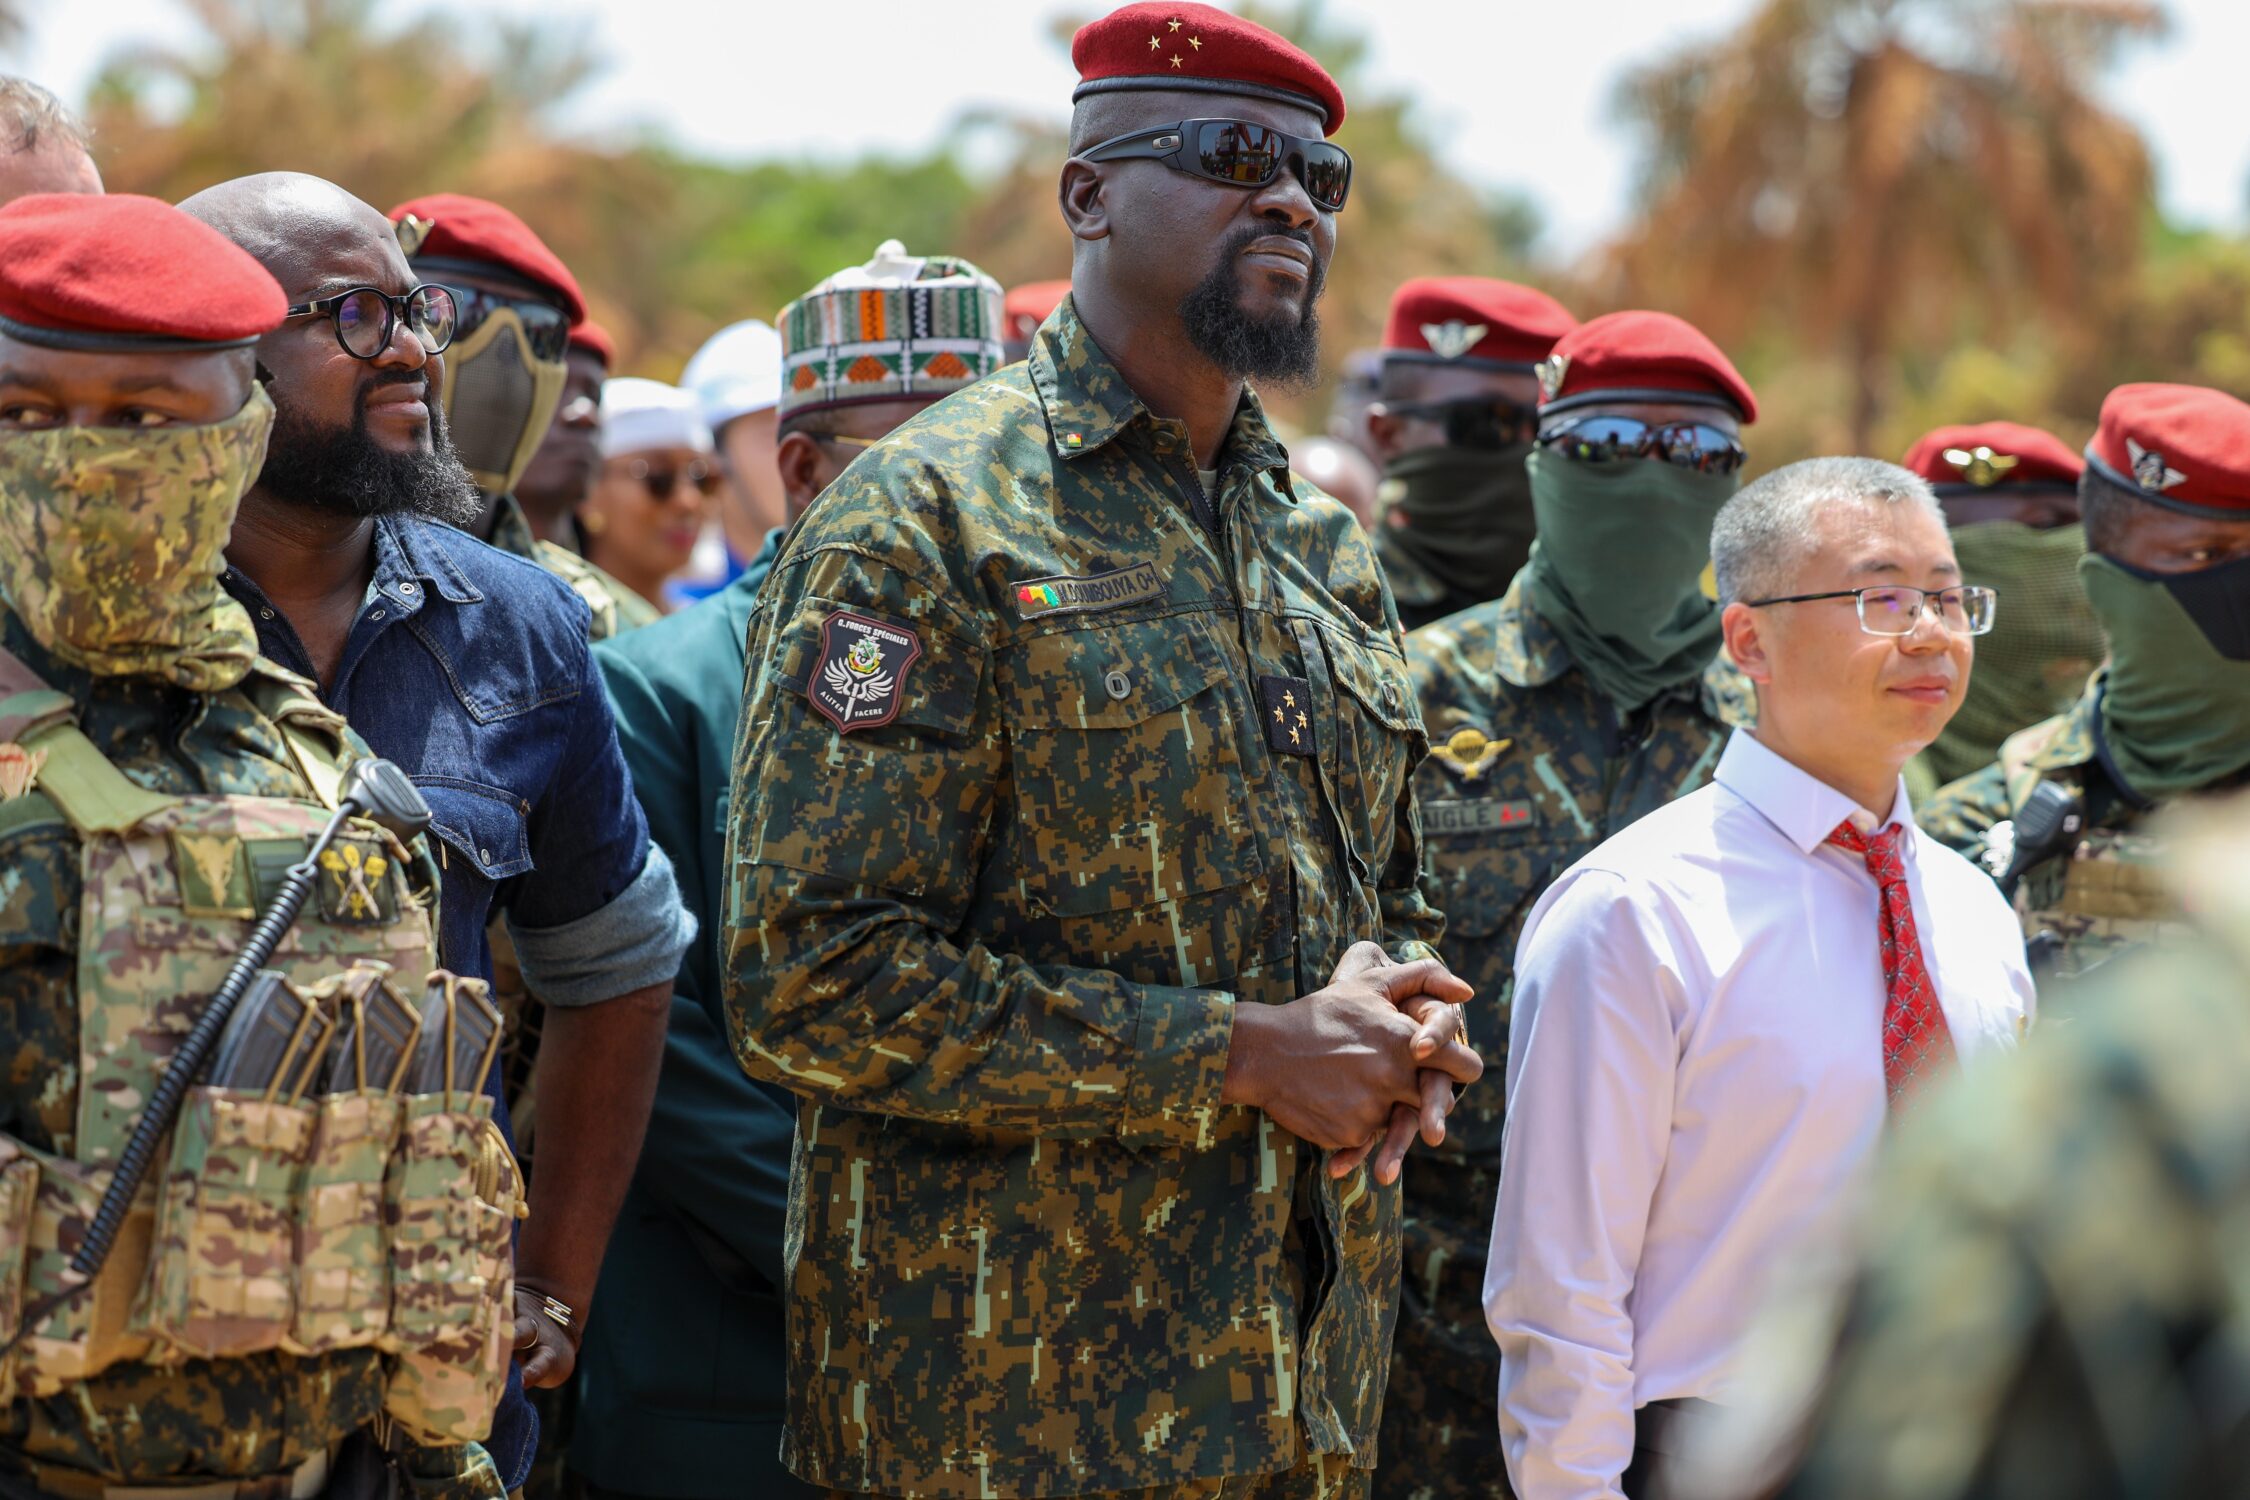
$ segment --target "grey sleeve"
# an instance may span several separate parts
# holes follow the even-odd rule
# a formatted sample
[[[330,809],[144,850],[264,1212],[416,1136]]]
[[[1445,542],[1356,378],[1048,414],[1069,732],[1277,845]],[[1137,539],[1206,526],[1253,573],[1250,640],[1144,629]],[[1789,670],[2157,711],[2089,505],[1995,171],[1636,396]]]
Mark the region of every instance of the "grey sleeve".
[[[697,920],[680,899],[671,861],[652,839],[641,872],[613,901],[583,917],[554,927],[521,927],[510,914],[506,919],[528,990],[547,1004],[564,1008],[595,1004],[676,978],[682,956],[698,931]]]

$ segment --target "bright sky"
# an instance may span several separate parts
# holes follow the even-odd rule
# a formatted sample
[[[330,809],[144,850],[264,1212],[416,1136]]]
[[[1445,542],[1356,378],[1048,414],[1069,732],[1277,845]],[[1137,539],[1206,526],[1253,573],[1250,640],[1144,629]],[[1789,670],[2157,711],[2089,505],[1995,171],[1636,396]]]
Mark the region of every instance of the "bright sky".
[[[727,0],[450,0],[451,12],[580,19],[615,63],[584,98],[571,125],[592,137],[649,127],[688,148],[722,158],[852,154],[865,149],[914,150],[934,142],[964,106],[1065,117],[1073,72],[1049,33],[1052,16],[1101,10],[1107,0],[952,0],[846,0],[828,4]],[[1547,217],[1549,250],[1568,253],[1596,242],[1624,215],[1632,172],[1631,139],[1608,116],[1617,75],[1685,40],[1718,35],[1752,9],[1752,0],[1328,0],[1333,16],[1372,37],[1374,77],[1421,100],[1424,123],[1454,166],[1473,179],[1527,191]],[[2112,104],[2145,129],[2157,155],[2165,207],[2184,222],[2240,229],[2250,222],[2250,136],[2241,111],[2240,60],[2250,55],[2250,5],[2240,0],[2167,0],[2175,26],[2169,41],[2138,49],[2108,86]],[[77,103],[99,64],[120,46],[193,37],[183,0],[33,0],[30,42],[0,64],[20,68]],[[424,0],[393,0],[379,9],[401,15],[431,8]]]

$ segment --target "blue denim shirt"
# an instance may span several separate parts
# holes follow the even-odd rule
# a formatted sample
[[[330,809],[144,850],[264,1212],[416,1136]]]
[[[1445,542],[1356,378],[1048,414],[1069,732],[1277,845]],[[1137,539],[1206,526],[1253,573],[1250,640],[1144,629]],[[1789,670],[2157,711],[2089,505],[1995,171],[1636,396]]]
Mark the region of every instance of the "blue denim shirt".
[[[443,866],[439,934],[441,962],[455,973],[491,978],[488,924],[496,908],[517,928],[558,928],[602,910],[642,878],[650,843],[618,744],[608,697],[589,648],[590,609],[558,578],[448,527],[411,517],[385,517],[375,522],[375,568],[369,593],[347,637],[334,683],[323,695],[376,751],[411,775],[431,807]],[[511,1364],[508,1390],[486,1445],[510,1490],[522,1486],[534,1455],[539,1426]],[[263,654],[317,681],[319,674],[289,621],[244,574],[229,567],[222,582],[253,616]],[[612,996],[670,978],[679,960],[676,947],[658,973],[616,984]],[[487,1083],[504,1121],[495,1078]]]

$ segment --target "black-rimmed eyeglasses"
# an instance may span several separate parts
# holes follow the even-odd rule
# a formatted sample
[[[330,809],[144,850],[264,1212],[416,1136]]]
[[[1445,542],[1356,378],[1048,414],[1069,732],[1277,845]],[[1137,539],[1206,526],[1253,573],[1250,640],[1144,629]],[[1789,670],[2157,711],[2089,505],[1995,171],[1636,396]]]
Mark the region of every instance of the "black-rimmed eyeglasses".
[[[1239,188],[1260,189],[1271,183],[1286,164],[1295,160],[1298,177],[1314,204],[1331,213],[1341,210],[1349,193],[1352,159],[1342,148],[1324,140],[1297,137],[1248,120],[1207,118],[1192,119],[1118,136],[1079,153],[1082,159],[1095,162],[1134,158],[1154,159],[1181,173]]]
[[[1876,636],[1901,637],[1913,634],[1925,612],[1934,612],[1940,624],[1955,634],[1980,635],[1990,632],[1996,615],[1997,591],[1989,587],[1963,586],[1929,590],[1906,586],[1882,586],[1744,601],[1752,608],[1846,598],[1855,600],[1862,631]]]
[[[332,296],[287,307],[286,316],[325,316],[332,321],[340,347],[353,358],[373,360],[387,349],[401,320],[428,354],[440,354],[451,344],[459,317],[455,294],[447,287],[423,283],[402,294],[387,294],[371,286],[353,287]]]

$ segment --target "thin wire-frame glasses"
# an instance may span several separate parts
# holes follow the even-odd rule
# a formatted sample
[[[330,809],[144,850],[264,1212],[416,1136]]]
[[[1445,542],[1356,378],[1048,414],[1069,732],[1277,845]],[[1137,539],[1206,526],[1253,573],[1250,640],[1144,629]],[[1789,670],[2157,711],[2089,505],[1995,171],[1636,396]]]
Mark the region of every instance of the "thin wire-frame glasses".
[[[1751,607],[1854,598],[1862,631],[1876,636],[1901,637],[1913,634],[1925,612],[1933,612],[1941,625],[1955,634],[1980,635],[1990,632],[1996,615],[1997,591],[1988,587],[1965,585],[1933,590],[1904,586],[1882,586],[1744,601]]]

